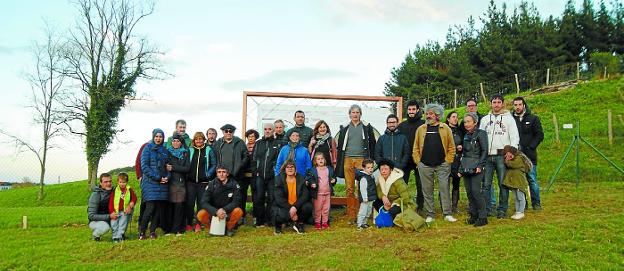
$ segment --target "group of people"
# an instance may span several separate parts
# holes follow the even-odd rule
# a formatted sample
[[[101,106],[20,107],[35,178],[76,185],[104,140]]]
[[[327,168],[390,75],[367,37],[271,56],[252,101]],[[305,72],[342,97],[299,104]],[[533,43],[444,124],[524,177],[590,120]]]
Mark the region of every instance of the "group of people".
[[[504,109],[504,97],[495,94],[491,99],[491,111],[485,116],[478,114],[476,99],[466,101],[466,113],[461,121],[456,111],[449,113],[443,123],[444,108],[437,104],[427,104],[422,111],[417,101],[410,101],[407,106],[407,120],[402,122],[394,113],[386,117],[386,131],[377,138],[374,127],[362,120],[362,108],[355,104],[349,108],[349,121],[333,136],[327,123],[321,119],[313,128],[305,126],[305,113],[299,110],[294,113],[295,126],[285,132],[283,120],[263,124],[262,136],[254,129],[246,131],[244,140],[233,135],[236,129],[231,123],[221,127],[222,137],[217,139],[217,129],[211,128],[204,133],[196,132],[191,138],[186,132],[186,122],[178,119],[174,133],[166,141],[164,131],[153,129],[151,140],[142,146],[136,159],[136,169],[142,195],[140,200],[139,239],[155,238],[158,226],[166,233],[179,234],[209,228],[214,218],[226,220],[226,235],[233,236],[236,228],[247,223],[247,196],[251,187],[253,225],[257,227],[273,226],[275,234],[281,234],[287,224],[297,233],[304,233],[304,224],[311,224],[319,231],[330,227],[329,213],[336,178],[344,178],[346,189],[347,217],[359,230],[368,228],[372,209],[389,214],[394,224],[409,229],[417,229],[425,223],[432,223],[435,218],[434,184],[437,177],[440,203],[444,221],[457,222],[453,215],[458,212],[459,184],[463,177],[468,199],[469,224],[480,226],[487,225],[487,215],[506,218],[509,190],[514,194],[516,210],[511,219],[523,218],[529,190],[533,209],[540,210],[539,186],[536,179],[537,148],[544,137],[539,118],[531,113],[522,97],[514,98],[512,113]],[[117,187],[113,188],[110,174],[101,174],[99,187],[94,190],[89,201],[89,223],[96,241],[112,227],[114,241],[124,240],[124,232],[137,200],[134,190],[127,185],[127,174],[119,174]],[[416,196],[410,195],[406,187],[413,171],[416,184]],[[492,182],[495,171],[498,178],[499,191],[497,208]]]

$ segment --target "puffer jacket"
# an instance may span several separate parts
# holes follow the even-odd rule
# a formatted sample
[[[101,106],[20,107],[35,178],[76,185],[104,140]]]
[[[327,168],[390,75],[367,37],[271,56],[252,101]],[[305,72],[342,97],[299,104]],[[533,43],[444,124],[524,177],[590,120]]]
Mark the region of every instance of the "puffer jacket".
[[[274,173],[275,165],[282,145],[282,141],[278,140],[271,136],[272,137],[264,137],[255,143],[252,155],[252,160],[251,165],[255,176],[258,176],[265,180],[274,178],[275,174]]]
[[[160,183],[161,178],[169,176],[165,166],[168,161],[169,153],[163,144],[155,144],[152,136],[152,141],[146,146],[141,155],[141,167],[143,174],[143,178],[140,185],[142,192],[142,197],[144,201],[168,200],[168,189],[169,185],[167,183],[163,184]],[[163,132],[158,129],[154,129],[153,135]]]
[[[307,172],[305,176],[305,179],[307,183],[308,189],[309,187],[310,196],[312,199],[316,199],[318,194],[318,183],[319,177],[317,169],[315,167],[311,167]],[[332,178],[333,179],[335,180],[334,172],[333,168],[327,166],[328,170],[328,178],[330,186],[331,195],[334,195],[334,186],[335,186],[337,182],[331,183]],[[311,186],[312,184],[316,184],[316,188],[312,188]]]
[[[374,177],[363,172],[359,170],[356,170],[355,175],[357,187],[359,188],[362,178],[366,178],[367,183],[366,190],[366,197],[368,201],[375,201],[377,198],[377,194],[376,185]],[[363,189],[358,189],[358,198],[360,202],[363,202],[363,194],[364,190]]]
[[[386,129],[385,133],[380,137],[375,146],[375,155],[374,157],[377,164],[384,158],[388,159],[392,161],[396,167],[403,170],[407,165],[409,159],[411,158],[409,148],[409,143],[406,136],[398,130],[392,131]]]
[[[87,210],[89,222],[94,221],[105,221],[110,222],[109,205],[108,207],[111,193],[114,189],[109,190],[105,190],[98,186],[94,188],[89,198],[88,202],[88,206]]]
[[[306,174],[307,170],[311,168],[312,166],[310,155],[307,149],[299,142],[296,146],[294,152],[294,160],[296,168],[297,173],[303,176]],[[279,153],[274,170],[274,175],[277,176],[280,174],[281,167],[288,158],[291,147],[288,143],[287,145],[283,146]]]

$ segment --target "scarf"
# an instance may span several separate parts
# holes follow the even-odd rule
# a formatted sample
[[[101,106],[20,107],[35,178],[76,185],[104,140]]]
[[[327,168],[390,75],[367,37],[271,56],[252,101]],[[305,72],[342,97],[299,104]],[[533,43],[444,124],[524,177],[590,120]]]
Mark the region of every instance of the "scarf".
[[[179,159],[183,159],[183,158],[185,154],[188,150],[184,148],[181,147],[176,149],[171,146],[167,146],[167,149],[171,155]]]
[[[326,134],[322,136],[319,134],[316,135],[316,138],[317,140],[315,145],[314,148],[315,149],[322,145],[329,139],[330,135],[331,134],[327,133]]]
[[[295,149],[299,143],[297,142],[289,142],[290,149],[288,154],[287,159],[289,159],[293,161],[295,161]]]

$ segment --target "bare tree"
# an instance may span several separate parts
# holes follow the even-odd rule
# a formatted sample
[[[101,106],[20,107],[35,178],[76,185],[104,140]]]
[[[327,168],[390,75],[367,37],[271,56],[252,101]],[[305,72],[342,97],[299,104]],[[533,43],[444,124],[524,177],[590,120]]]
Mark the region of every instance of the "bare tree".
[[[48,155],[48,151],[53,148],[52,139],[61,135],[65,132],[64,125],[67,120],[66,116],[62,112],[62,105],[57,100],[62,96],[65,76],[64,74],[63,43],[49,26],[46,30],[46,39],[44,44],[35,43],[32,51],[35,63],[35,71],[30,73],[26,74],[26,79],[29,83],[31,88],[30,101],[29,107],[35,111],[32,122],[40,127],[42,134],[40,145],[32,143],[18,135],[1,130],[0,133],[7,135],[20,151],[26,150],[34,153],[38,160],[40,166],[39,187],[38,200],[44,199],[44,182],[46,171],[46,166]]]
[[[66,112],[72,120],[68,127],[72,133],[82,136],[85,140],[85,149],[88,165],[88,178],[91,188],[95,185],[100,160],[109,151],[109,147],[119,131],[116,127],[120,110],[124,107],[129,99],[133,99],[136,94],[134,87],[138,79],[157,79],[159,74],[164,74],[161,70],[160,60],[161,52],[149,45],[147,39],[139,37],[133,33],[137,24],[154,11],[153,3],[142,5],[135,1],[117,0],[77,0],[75,4],[79,13],[76,27],[70,31],[69,44],[66,60],[70,67],[69,76],[78,82],[77,90],[68,95],[64,100]]]

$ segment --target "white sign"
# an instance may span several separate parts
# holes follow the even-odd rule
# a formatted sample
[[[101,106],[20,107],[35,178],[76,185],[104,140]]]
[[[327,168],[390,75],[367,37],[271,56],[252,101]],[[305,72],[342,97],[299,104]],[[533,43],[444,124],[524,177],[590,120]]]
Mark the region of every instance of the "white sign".
[[[573,129],[573,124],[563,124],[563,129]]]

